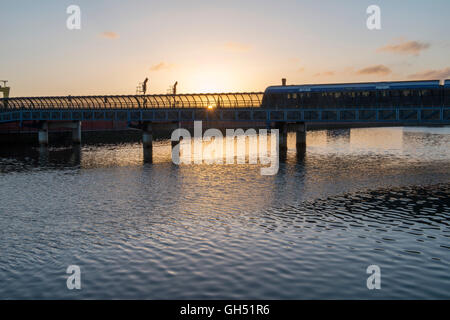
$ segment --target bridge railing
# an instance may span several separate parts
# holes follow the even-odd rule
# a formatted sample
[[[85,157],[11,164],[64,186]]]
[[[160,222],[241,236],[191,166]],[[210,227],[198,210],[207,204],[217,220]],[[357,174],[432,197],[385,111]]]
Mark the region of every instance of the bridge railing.
[[[76,96],[42,97],[28,97],[8,98],[0,99],[0,110],[35,109],[140,109],[163,108],[239,108],[260,107],[262,102],[263,93],[253,92],[249,93],[225,93],[203,94],[152,95],[103,96]]]

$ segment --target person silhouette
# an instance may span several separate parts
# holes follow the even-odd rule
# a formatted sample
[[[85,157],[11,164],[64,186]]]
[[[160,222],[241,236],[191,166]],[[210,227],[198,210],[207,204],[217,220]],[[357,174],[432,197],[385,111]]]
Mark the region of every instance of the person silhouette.
[[[147,90],[147,86],[148,78],[145,78],[145,79],[142,85],[142,90],[144,95],[145,95]]]

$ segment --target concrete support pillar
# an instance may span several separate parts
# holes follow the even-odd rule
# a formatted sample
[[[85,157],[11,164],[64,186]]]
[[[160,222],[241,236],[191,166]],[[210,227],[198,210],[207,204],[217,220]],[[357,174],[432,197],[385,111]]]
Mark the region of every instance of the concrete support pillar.
[[[42,146],[47,146],[49,141],[48,136],[48,124],[47,122],[43,122],[39,128],[38,133],[38,137],[39,145]]]
[[[74,124],[74,126],[72,129],[72,142],[75,144],[81,144],[81,123],[80,121],[76,121]]]
[[[49,149],[47,145],[40,145],[39,150],[39,164],[43,166],[47,165],[49,161]]]
[[[182,138],[180,138],[180,141],[171,141],[171,149],[173,150],[174,147],[179,143],[181,143]],[[175,130],[181,127],[181,123],[179,122],[175,122],[173,125],[173,130]]]
[[[149,163],[153,162],[152,161],[152,149],[153,135],[153,131],[152,124],[150,123],[144,123],[142,128],[143,134],[143,139],[142,137],[143,144],[144,158],[144,162]]]
[[[144,148],[152,148],[153,135],[152,124],[150,123],[145,123],[143,129],[143,144]]]
[[[72,148],[70,156],[70,162],[72,165],[77,166],[81,165],[81,146],[78,144],[76,144],[72,146]]]
[[[275,128],[279,130],[279,158],[281,159],[285,159],[287,156],[287,124],[285,123],[277,123]]]
[[[286,149],[287,151],[287,124],[282,124],[280,127],[279,132],[280,146],[280,150],[282,149]]]
[[[151,164],[152,162],[152,148],[143,148],[143,157],[144,163],[148,163]]]
[[[306,123],[297,123],[296,126],[296,144],[297,150],[301,150],[306,148],[306,136],[307,128]]]

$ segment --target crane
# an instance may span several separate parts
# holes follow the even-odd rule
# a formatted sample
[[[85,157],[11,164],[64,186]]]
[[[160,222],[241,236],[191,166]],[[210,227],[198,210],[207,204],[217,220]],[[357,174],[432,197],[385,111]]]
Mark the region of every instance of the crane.
[[[7,87],[6,85],[8,81],[6,80],[0,80],[0,92],[3,93],[3,98],[8,98],[9,96],[10,91],[10,87]],[[1,84],[2,82],[3,84],[3,85]]]

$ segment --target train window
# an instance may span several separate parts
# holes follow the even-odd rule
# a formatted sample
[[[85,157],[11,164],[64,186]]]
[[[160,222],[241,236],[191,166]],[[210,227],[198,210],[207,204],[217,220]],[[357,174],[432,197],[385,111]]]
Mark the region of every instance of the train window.
[[[414,94],[414,90],[402,90],[401,95],[402,93],[402,96],[400,102],[402,106],[414,106],[415,104]]]
[[[400,95],[398,90],[391,90],[390,93],[391,96],[394,97],[399,97],[399,95]]]
[[[450,106],[450,87],[445,87],[447,88],[443,89],[443,100],[444,106]]]
[[[279,94],[275,93],[270,93],[268,97],[268,106],[273,107],[277,107],[279,103]]]
[[[368,91],[360,91],[359,93],[359,97],[357,103],[357,105],[362,106],[368,106],[370,104],[370,100],[369,98],[370,92]]]
[[[287,99],[290,99],[291,98],[291,94],[289,92],[287,95]]]
[[[306,94],[304,93],[298,93],[299,103],[298,101],[299,106],[304,107],[306,104]]]
[[[320,94],[321,93],[315,92],[311,94],[310,102],[310,106],[316,108],[318,107]]]
[[[388,90],[383,90],[385,89],[378,91],[377,96],[375,99],[374,105],[380,107],[390,107],[392,104],[392,100],[390,97],[390,91]]]
[[[334,95],[335,106],[340,107],[344,106],[343,100],[343,96],[342,92],[336,92],[332,95]]]
[[[369,98],[369,102],[371,106],[376,106],[377,102],[377,92],[375,91],[371,91],[370,94]]]
[[[343,95],[342,99],[342,103],[344,107],[349,107],[351,104],[352,100],[351,96],[351,92],[343,92],[342,95]]]
[[[411,91],[411,106],[420,106],[422,104],[421,99],[421,94],[420,90],[416,89],[415,89]]]
[[[433,98],[433,102],[435,106],[439,106],[442,105],[442,90],[437,89],[433,89],[432,92]]]
[[[295,93],[293,93],[292,96],[293,99],[297,99],[297,94]]]

